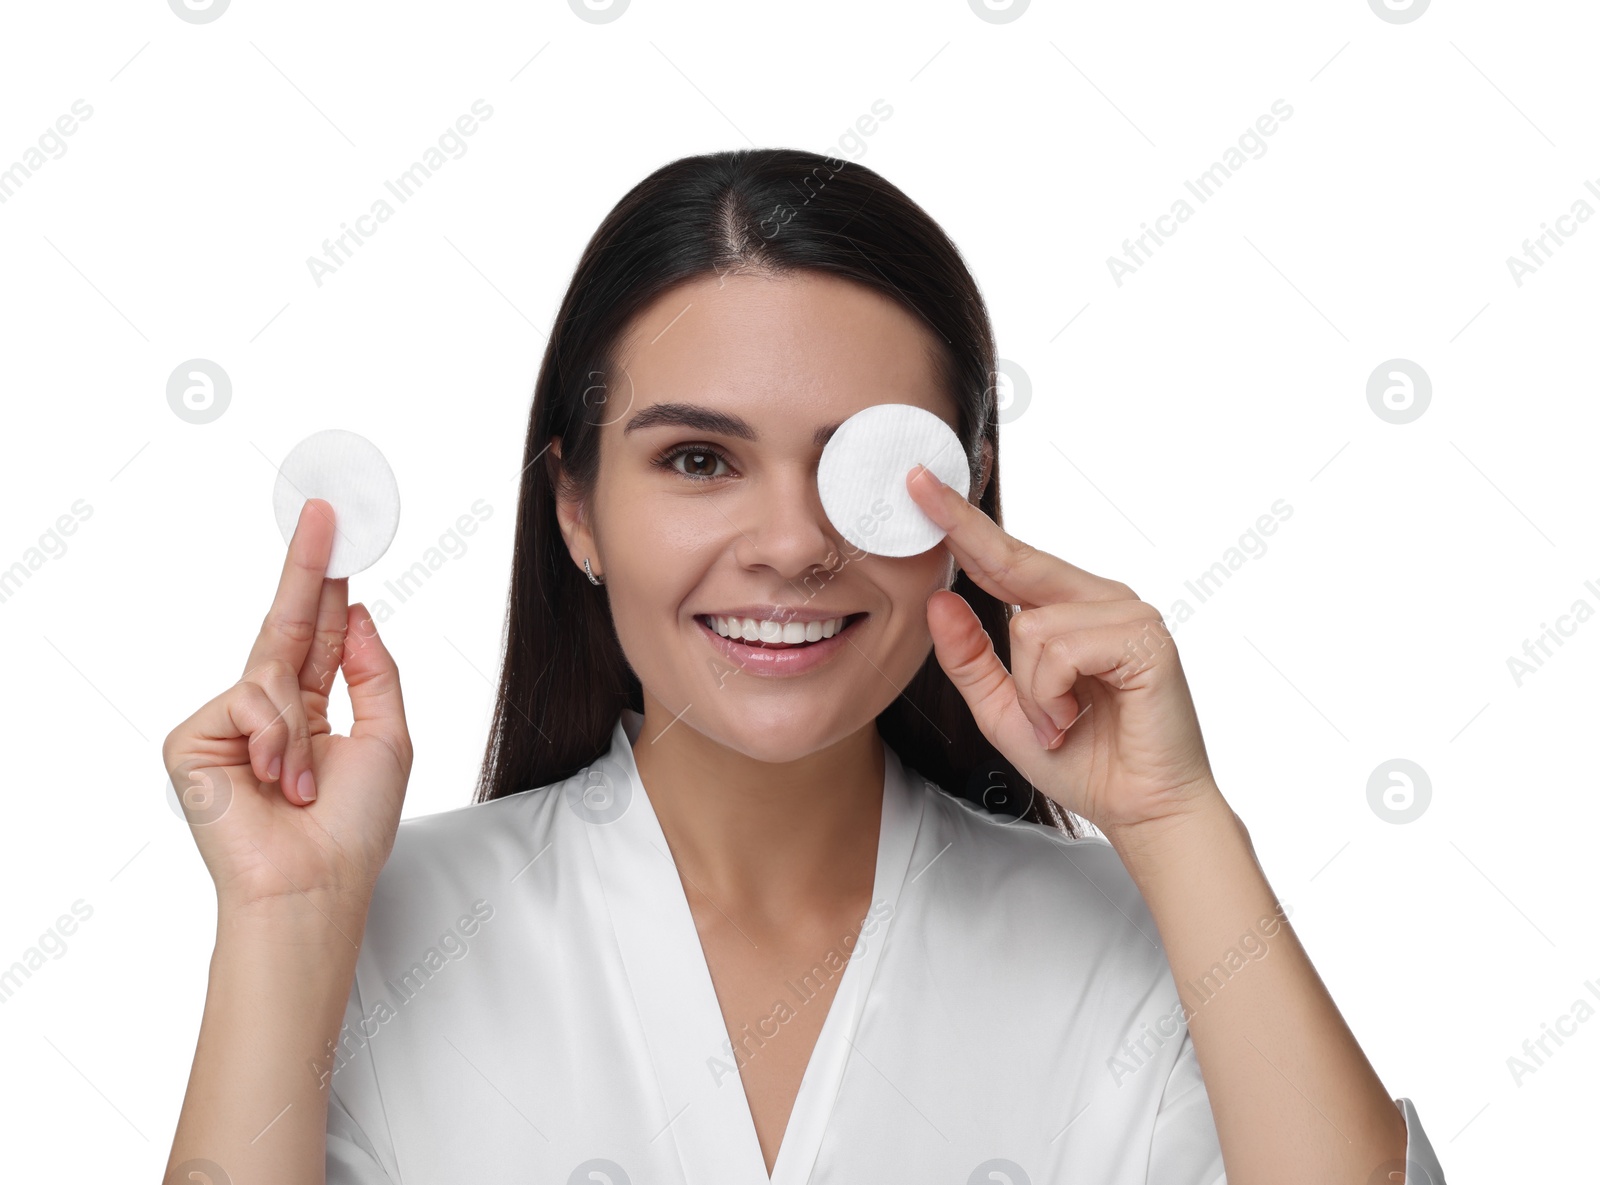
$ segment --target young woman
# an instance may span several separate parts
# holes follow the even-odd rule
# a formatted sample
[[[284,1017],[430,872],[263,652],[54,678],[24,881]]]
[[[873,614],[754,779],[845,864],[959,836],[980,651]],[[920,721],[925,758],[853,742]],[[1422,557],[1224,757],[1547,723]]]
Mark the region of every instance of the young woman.
[[[1001,528],[995,347],[984,304],[955,247],[923,210],[870,169],[801,151],[750,150],[681,159],[648,176],[611,212],[587,246],[557,317],[534,394],[517,519],[505,656],[477,801],[399,822],[412,757],[396,665],[344,580],[323,579],[335,524],[327,502],[308,501],[243,678],[168,735],[163,753],[176,786],[206,785],[212,806],[192,830],[218,889],[218,933],[196,1056],[168,1178],[381,1185],[469,1180],[671,1183],[1094,1182],[1098,1185],[1436,1184],[1444,1179],[1412,1105],[1385,1090],[1308,960],[1211,771],[1179,658],[1158,612],[1127,587],[1024,544]],[[831,430],[878,403],[908,403],[943,418],[969,455],[971,500],[915,468],[906,489],[947,537],[924,554],[890,559],[850,547],[822,509],[815,474]],[[343,669],[355,714],[350,736],[331,736],[325,710],[335,670]]]

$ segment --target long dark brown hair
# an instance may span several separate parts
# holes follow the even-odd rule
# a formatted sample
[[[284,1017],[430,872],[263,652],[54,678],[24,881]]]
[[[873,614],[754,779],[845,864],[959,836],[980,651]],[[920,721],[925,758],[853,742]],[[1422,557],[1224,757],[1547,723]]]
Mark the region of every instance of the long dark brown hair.
[[[536,382],[526,440],[513,553],[504,658],[486,753],[474,801],[481,802],[563,781],[604,753],[622,707],[643,711],[641,686],[622,653],[604,588],[594,586],[572,560],[558,525],[553,437],[561,437],[559,465],[580,497],[594,490],[607,395],[621,400],[627,392],[607,392],[622,336],[633,316],[667,288],[695,277],[739,271],[779,275],[809,269],[850,279],[889,297],[926,322],[943,348],[936,352],[936,372],[958,411],[958,429],[976,488],[984,438],[995,451],[979,507],[1001,523],[995,345],[986,306],[956,247],[928,214],[879,174],[857,163],[792,149],[746,149],[685,157],[658,168],[626,194],[592,234],[562,300]],[[1042,794],[986,740],[931,649],[922,668],[877,719],[880,736],[911,767],[955,797],[1079,837],[1078,821]],[[1012,607],[981,590],[958,567],[953,589],[971,605],[1008,668]]]

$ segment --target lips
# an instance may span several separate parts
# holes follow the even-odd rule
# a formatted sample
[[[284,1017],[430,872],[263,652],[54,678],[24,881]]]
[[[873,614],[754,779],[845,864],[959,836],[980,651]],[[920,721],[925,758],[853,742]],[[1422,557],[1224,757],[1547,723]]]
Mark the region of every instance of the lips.
[[[695,617],[696,624],[712,647],[739,670],[755,676],[785,676],[802,674],[828,662],[845,647],[854,644],[850,637],[869,614],[861,613],[847,616],[845,626],[831,637],[812,642],[791,644],[736,641],[718,634],[703,617]]]
[[[729,638],[720,634],[716,636],[730,643],[758,650],[787,650],[808,648],[840,636],[860,619],[866,616],[865,612],[843,615],[844,625],[829,638],[820,639],[816,642],[805,641],[794,643],[757,641],[753,642],[742,639]],[[698,620],[715,635],[716,631],[709,616],[702,615]]]

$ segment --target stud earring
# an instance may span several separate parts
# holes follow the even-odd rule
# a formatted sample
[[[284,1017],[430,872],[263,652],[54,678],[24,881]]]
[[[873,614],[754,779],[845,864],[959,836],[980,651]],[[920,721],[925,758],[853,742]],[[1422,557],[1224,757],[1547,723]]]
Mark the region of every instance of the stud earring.
[[[598,577],[591,571],[589,558],[585,557],[583,567],[590,581],[594,585],[599,586],[604,584],[604,577]]]

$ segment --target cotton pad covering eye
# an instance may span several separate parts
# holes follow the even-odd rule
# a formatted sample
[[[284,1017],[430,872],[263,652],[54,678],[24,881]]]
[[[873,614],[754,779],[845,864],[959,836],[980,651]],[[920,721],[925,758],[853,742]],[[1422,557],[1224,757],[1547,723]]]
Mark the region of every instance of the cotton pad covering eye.
[[[381,451],[366,438],[344,429],[329,429],[309,435],[292,448],[280,466],[273,492],[274,515],[286,543],[292,539],[304,503],[311,498],[325,499],[334,509],[335,533],[325,579],[339,579],[368,568],[384,554],[396,534],[401,504],[396,479]]]
[[[940,542],[946,533],[917,506],[906,487],[908,473],[920,462],[965,498],[970,490],[969,462],[957,436],[939,416],[914,405],[889,403],[870,406],[844,420],[825,445],[819,463],[817,479],[821,503],[834,528],[855,547],[881,556],[902,557],[921,554]]]

